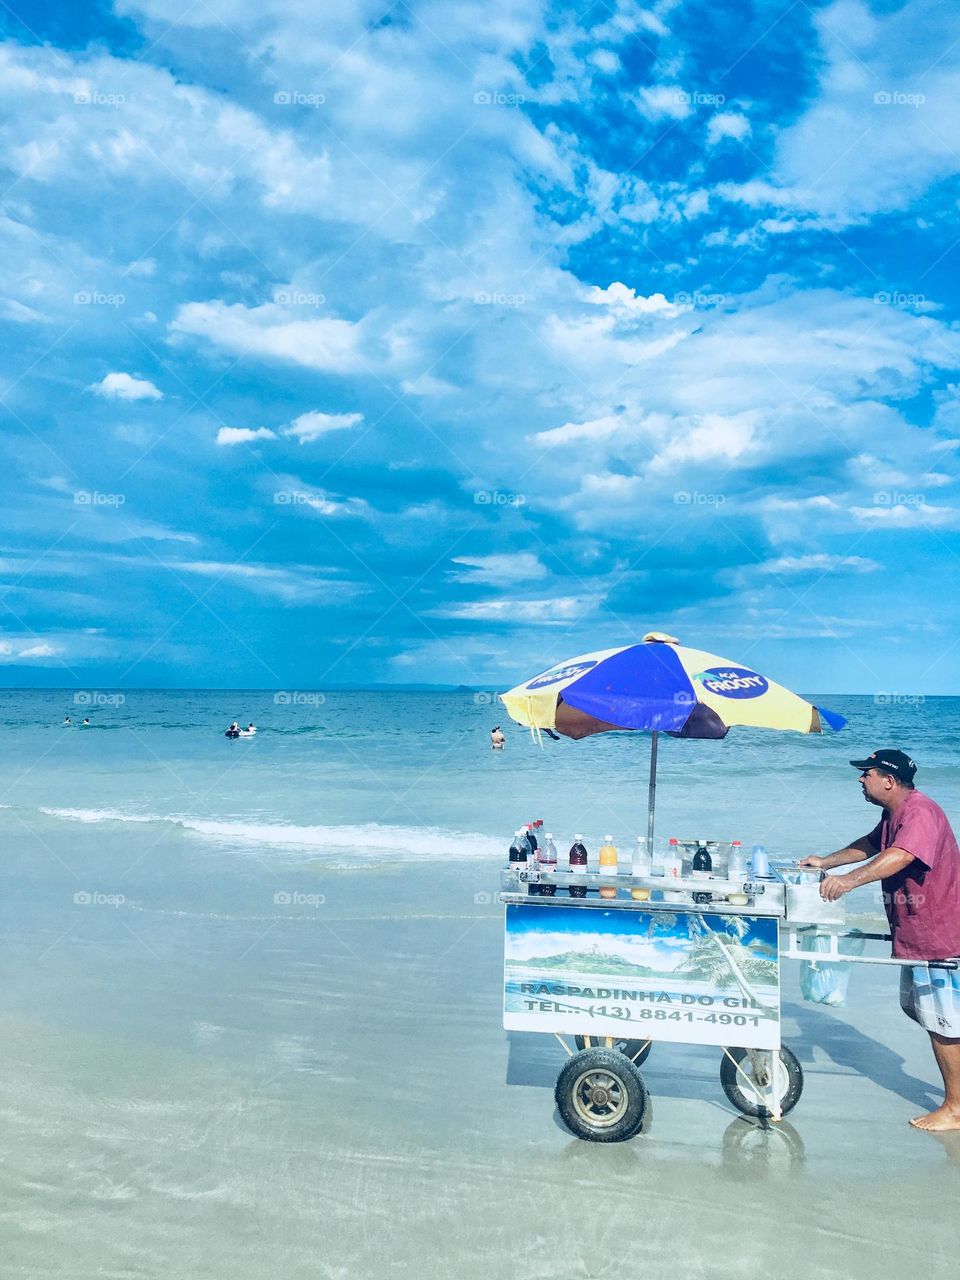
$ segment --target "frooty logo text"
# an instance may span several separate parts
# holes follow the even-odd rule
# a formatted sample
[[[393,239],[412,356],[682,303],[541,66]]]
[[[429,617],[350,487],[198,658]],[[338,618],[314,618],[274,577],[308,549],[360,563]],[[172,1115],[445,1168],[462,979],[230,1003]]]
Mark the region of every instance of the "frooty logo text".
[[[705,690],[718,696],[739,699],[758,697],[768,690],[768,681],[762,676],[748,669],[736,667],[707,669],[694,677],[701,682]]]

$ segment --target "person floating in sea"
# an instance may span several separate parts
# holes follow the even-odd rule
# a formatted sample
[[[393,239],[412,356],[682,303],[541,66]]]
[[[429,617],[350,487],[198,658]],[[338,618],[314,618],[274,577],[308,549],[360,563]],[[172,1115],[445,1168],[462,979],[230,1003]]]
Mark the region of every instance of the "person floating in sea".
[[[257,729],[254,723],[250,722],[245,730],[240,730],[240,736],[251,736],[256,735]]]
[[[505,742],[505,737],[500,728],[500,726],[496,726],[491,732],[491,747],[495,750],[503,750]]]
[[[68,726],[72,725],[71,717],[68,714],[63,721],[63,725]]]
[[[241,732],[238,721],[234,720],[225,732],[225,736],[232,738],[239,737]]]
[[[82,723],[83,726],[90,726],[90,722],[89,718],[85,717],[84,716]]]
[[[928,1031],[945,1090],[944,1103],[930,1113],[911,1119],[910,1124],[925,1131],[960,1130],[960,971],[930,967],[929,962],[960,957],[960,849],[945,812],[934,801],[914,788],[917,766],[909,755],[897,749],[880,749],[865,759],[849,762],[860,771],[860,783],[865,800],[883,809],[883,817],[874,829],[845,848],[824,857],[807,857],[799,863],[804,868],[826,871],[852,863],[864,863],[841,875],[828,875],[821,881],[821,897],[832,902],[856,887],[880,880],[892,939],[892,956],[916,962],[901,968],[900,1001],[903,1011]]]

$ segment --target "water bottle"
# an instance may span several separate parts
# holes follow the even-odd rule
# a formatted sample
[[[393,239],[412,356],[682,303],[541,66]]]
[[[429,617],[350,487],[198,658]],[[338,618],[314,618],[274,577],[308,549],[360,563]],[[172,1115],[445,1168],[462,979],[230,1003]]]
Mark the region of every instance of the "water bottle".
[[[752,851],[751,868],[751,874],[753,878],[757,879],[769,877],[769,857],[766,848],[763,844],[755,844]]]
[[[674,837],[669,839],[668,846],[668,851],[663,864],[663,874],[666,880],[676,880],[682,877],[683,871],[682,857],[680,852],[678,839]],[[665,899],[676,900],[683,897],[682,891],[670,890],[664,890]]]
[[[637,844],[634,851],[632,873],[634,877],[650,877],[652,870],[651,857],[647,847],[646,836],[637,836]],[[650,892],[649,888],[634,885],[631,889],[631,896],[634,900],[645,901],[650,900]]]
[[[548,833],[540,846],[539,853],[539,860],[542,871],[555,872],[557,868],[557,852],[552,835]],[[556,884],[541,881],[539,888],[541,896],[556,896]]]
[[[585,874],[587,870],[588,857],[587,850],[584,844],[582,835],[576,834],[569,855],[569,865],[571,872],[578,874]],[[569,897],[581,899],[587,897],[587,887],[583,885],[571,885],[569,889]]]
[[[731,852],[728,862],[727,873],[727,880],[741,882],[747,878],[748,872],[747,860],[740,841],[732,841]]]

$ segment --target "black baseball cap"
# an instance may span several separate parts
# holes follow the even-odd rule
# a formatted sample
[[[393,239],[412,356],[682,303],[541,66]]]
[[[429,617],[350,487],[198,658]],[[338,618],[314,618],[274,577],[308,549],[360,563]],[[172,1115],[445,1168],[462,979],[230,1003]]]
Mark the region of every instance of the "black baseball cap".
[[[862,771],[873,768],[892,775],[904,782],[912,783],[917,770],[917,766],[911,757],[899,749],[880,749],[875,751],[867,759],[849,761],[852,766]]]

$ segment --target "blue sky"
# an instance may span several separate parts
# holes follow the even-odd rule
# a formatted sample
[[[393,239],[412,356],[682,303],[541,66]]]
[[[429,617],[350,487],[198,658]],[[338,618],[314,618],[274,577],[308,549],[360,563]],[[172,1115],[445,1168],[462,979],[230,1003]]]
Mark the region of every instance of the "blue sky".
[[[960,10],[941,0],[756,0],[554,4],[500,0],[388,4],[351,0],[117,0],[84,6],[16,1],[0,10],[2,431],[3,536],[0,683],[310,687],[378,681],[511,685],[562,657],[666,630],[806,691],[958,693],[959,262]]]

